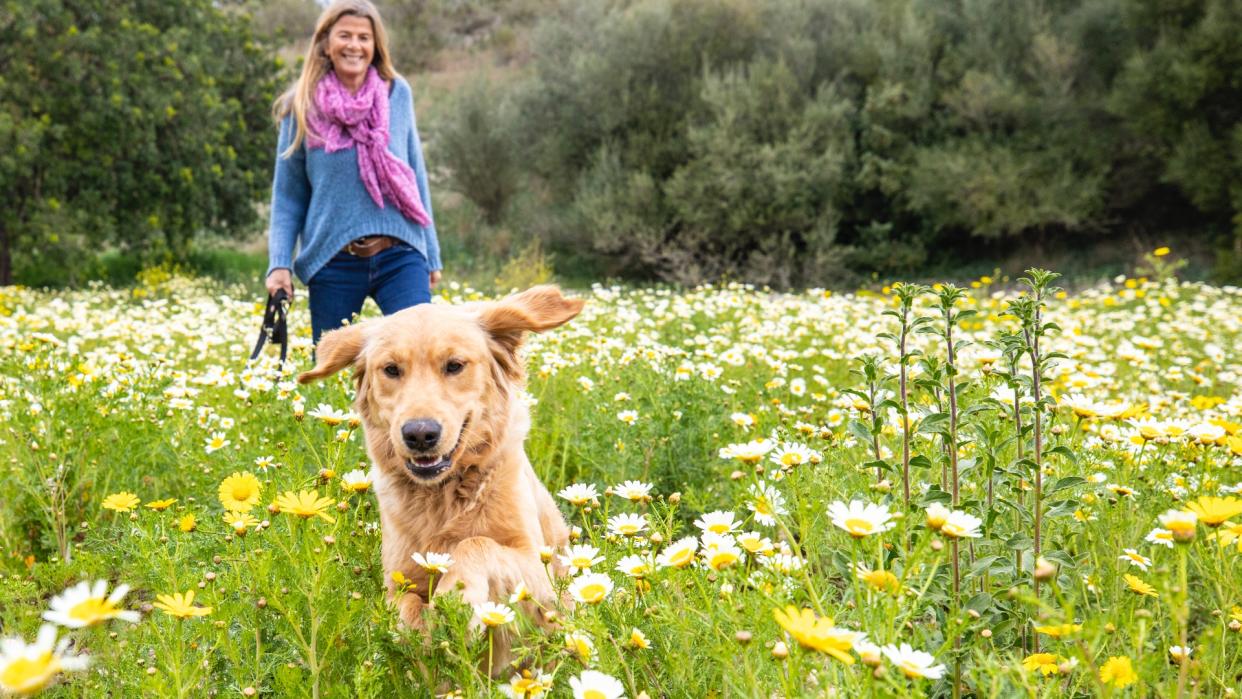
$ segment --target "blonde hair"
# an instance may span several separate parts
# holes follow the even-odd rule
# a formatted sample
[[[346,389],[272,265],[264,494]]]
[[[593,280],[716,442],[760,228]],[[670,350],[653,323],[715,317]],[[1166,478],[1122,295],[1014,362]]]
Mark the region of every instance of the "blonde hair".
[[[376,7],[367,0],[335,0],[319,17],[303,63],[301,74],[293,84],[273,102],[272,116],[277,123],[292,112],[296,125],[295,135],[290,147],[280,156],[288,158],[302,144],[308,132],[308,114],[313,105],[315,88],[321,79],[332,69],[327,50],[330,32],[338,20],[344,16],[355,16],[370,19],[374,36],[374,50],[372,62],[381,78],[387,82],[392,80],[398,75],[392,64],[385,27]]]

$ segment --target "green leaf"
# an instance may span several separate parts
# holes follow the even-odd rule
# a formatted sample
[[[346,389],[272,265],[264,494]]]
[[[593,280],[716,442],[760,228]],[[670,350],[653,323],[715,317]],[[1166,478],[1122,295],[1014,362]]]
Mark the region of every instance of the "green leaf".
[[[921,433],[936,434],[947,434],[949,430],[949,424],[950,416],[946,413],[936,413],[924,417],[918,426],[917,432]]]
[[[1072,463],[1077,463],[1077,457],[1075,453],[1067,447],[1063,445],[1061,445],[1045,452],[1045,456],[1054,455],[1059,455],[1064,457]]]
[[[930,468],[934,465],[926,455],[919,454],[912,457],[909,463],[911,467],[918,468]]]
[[[1072,488],[1087,482],[1085,478],[1077,476],[1067,476],[1058,479],[1048,490],[1046,494],[1050,495],[1064,489]]]
[[[947,504],[952,502],[952,495],[942,489],[937,485],[932,485],[922,499],[922,505],[925,506],[935,503]]]
[[[1020,534],[1015,534],[1006,541],[1007,548],[1014,550],[1028,550],[1033,549],[1034,543],[1033,539],[1027,536]]]
[[[1001,556],[993,555],[980,558],[976,561],[967,575],[968,578],[978,577],[988,570],[989,570],[993,563],[1002,560]]]
[[[1073,568],[1078,568],[1077,562],[1066,552],[1059,550],[1053,550],[1040,552],[1043,557],[1055,562],[1064,567]]]
[[[859,420],[855,419],[851,419],[847,424],[847,432],[865,442],[871,443],[873,437],[868,426]]]
[[[993,599],[991,595],[985,592],[981,592],[973,596],[966,604],[964,608],[969,611],[973,611],[981,615],[993,605]]]
[[[890,472],[893,472],[893,466],[884,460],[873,460],[863,464],[863,468],[868,470],[875,469],[879,469]]]

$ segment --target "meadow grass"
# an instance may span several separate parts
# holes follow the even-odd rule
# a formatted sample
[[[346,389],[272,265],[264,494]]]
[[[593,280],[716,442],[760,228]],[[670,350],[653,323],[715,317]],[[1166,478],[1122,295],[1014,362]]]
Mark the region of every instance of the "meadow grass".
[[[582,685],[613,677],[630,697],[875,696],[1221,696],[1237,689],[1242,666],[1242,416],[1239,289],[1130,278],[1066,294],[1036,275],[1031,287],[886,287],[882,292],[777,294],[743,285],[683,289],[583,289],[587,310],[565,328],[527,341],[528,387],[534,425],[526,446],[539,476],[558,499],[591,571],[557,584],[602,584],[602,599],[559,610],[560,630],[543,633],[521,614],[492,631],[470,631],[474,611],[450,595],[438,598],[426,634],[405,631],[385,599],[377,511],[363,474],[368,468],[347,373],[305,388],[290,379],[311,364],[305,308],[295,308],[291,362],[245,363],[262,312],[245,287],[160,273],[127,290],[103,287],[53,294],[15,288],[0,289],[0,565],[0,635],[14,639],[0,649],[0,687],[29,679],[49,696],[398,696],[585,695]],[[66,589],[96,579],[131,587],[116,606],[141,615],[58,631],[72,646],[29,658],[66,658],[63,673],[16,663]],[[490,633],[511,632],[526,671],[486,672]],[[481,294],[450,284],[435,301],[459,304]],[[283,494],[310,490],[320,499],[301,515]],[[90,666],[70,671],[79,654]]]

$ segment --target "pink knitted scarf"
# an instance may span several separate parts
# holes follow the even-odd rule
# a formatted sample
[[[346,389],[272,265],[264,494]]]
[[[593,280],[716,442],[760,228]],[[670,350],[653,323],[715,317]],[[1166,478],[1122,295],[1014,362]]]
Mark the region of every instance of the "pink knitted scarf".
[[[363,84],[356,94],[351,94],[331,70],[319,81],[315,91],[315,106],[310,110],[308,144],[309,148],[323,148],[328,154],[356,146],[359,172],[365,188],[376,205],[383,209],[385,197],[394,203],[404,216],[424,226],[430,225],[431,220],[421,202],[415,174],[412,168],[389,151],[389,99],[387,85],[372,65]]]

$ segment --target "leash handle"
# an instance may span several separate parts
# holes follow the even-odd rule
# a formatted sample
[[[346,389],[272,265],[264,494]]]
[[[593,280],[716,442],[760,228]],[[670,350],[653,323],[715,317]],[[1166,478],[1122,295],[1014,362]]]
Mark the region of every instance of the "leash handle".
[[[269,341],[280,344],[280,359],[282,364],[286,361],[288,342],[287,319],[288,295],[283,289],[279,289],[273,294],[269,294],[261,327],[254,349],[250,357],[251,361],[257,359],[265,343]]]

